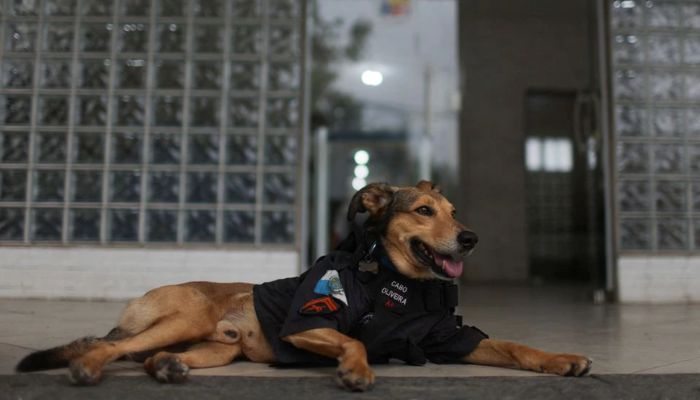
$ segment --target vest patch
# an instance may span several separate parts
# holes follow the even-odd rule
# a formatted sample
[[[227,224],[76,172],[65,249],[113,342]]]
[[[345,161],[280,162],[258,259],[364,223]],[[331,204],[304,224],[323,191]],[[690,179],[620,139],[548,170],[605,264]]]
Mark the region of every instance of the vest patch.
[[[316,298],[309,301],[304,304],[299,311],[302,314],[306,315],[327,314],[334,312],[336,312],[339,308],[331,296],[325,296],[324,297]]]
[[[324,295],[329,295],[338,300],[347,306],[348,305],[348,301],[338,273],[336,270],[328,270],[320,279],[316,284],[314,289],[314,293]]]
[[[384,306],[387,308],[394,308],[398,305],[405,306],[407,305],[408,296],[407,298],[408,287],[400,282],[393,279],[388,286],[383,286],[380,292],[383,296],[389,298],[384,301]]]

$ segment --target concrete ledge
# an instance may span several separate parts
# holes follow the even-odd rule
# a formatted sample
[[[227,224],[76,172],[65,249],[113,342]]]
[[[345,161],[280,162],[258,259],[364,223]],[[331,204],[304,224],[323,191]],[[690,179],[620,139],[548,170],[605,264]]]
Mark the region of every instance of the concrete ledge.
[[[258,283],[299,274],[297,253],[293,251],[260,251],[177,249],[143,249],[32,247],[5,247],[0,249],[0,297],[27,298],[125,299],[139,296],[149,289],[163,285],[195,280],[231,282],[236,281]]]
[[[650,303],[659,304],[696,303],[700,302],[700,256],[623,256],[618,259],[619,300],[623,303]]]

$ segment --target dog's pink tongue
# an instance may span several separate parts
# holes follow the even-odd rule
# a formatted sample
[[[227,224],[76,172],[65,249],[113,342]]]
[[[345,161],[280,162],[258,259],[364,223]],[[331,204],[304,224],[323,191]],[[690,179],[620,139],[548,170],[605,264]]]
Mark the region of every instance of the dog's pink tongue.
[[[452,278],[458,277],[462,274],[463,270],[463,260],[457,261],[454,260],[450,257],[445,257],[439,254],[435,253],[434,255],[436,261],[442,268],[446,275]]]

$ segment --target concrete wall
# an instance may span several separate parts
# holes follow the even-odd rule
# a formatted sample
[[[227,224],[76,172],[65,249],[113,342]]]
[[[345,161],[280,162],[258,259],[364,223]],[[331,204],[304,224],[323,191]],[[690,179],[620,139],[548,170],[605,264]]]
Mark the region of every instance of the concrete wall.
[[[463,101],[460,122],[460,145],[461,195],[456,202],[461,215],[481,238],[476,252],[468,261],[466,280],[525,280],[528,276],[528,253],[527,249],[523,143],[524,118],[523,109],[525,91],[529,88],[552,89],[580,89],[589,86],[591,57],[590,45],[592,34],[589,24],[591,1],[581,0],[559,1],[550,0],[524,1],[472,0],[459,2],[459,43]]]

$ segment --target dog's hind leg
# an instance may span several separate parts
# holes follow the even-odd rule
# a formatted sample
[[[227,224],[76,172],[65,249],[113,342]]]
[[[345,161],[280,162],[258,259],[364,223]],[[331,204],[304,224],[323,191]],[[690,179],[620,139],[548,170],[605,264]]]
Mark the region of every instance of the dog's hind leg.
[[[559,353],[551,353],[506,341],[490,339],[483,339],[474,351],[464,358],[465,362],[474,364],[521,369],[567,376],[581,376],[586,374],[590,369],[592,361],[582,355]]]
[[[230,363],[241,354],[241,347],[239,343],[232,344],[206,341],[195,344],[186,351],[181,353],[160,352],[146,360],[144,364],[146,371],[158,381],[166,383],[180,383],[185,381],[190,368],[206,368],[226,365]]]

